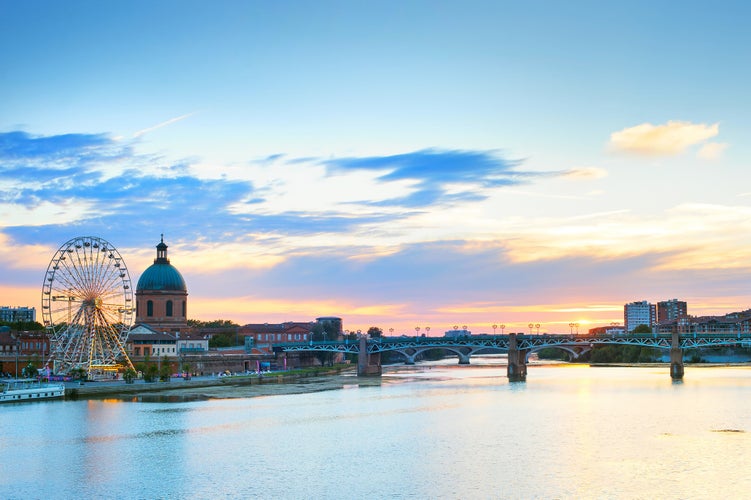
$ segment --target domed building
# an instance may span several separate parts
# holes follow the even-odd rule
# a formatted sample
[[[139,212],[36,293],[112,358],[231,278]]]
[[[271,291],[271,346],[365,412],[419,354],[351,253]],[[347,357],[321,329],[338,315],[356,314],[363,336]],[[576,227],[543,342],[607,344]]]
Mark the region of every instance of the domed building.
[[[160,243],[156,246],[157,254],[153,264],[145,270],[138,280],[135,296],[136,300],[136,323],[146,324],[155,330],[165,332],[179,332],[188,330],[187,319],[187,287],[184,279],[180,272],[171,264],[167,256],[168,246],[163,242],[163,234]]]

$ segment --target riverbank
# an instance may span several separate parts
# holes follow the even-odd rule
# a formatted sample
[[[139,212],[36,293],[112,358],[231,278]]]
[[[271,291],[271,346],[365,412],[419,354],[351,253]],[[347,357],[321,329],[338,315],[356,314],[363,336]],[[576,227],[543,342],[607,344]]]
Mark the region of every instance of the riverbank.
[[[246,398],[249,391],[258,396],[263,395],[304,392],[311,392],[312,386],[316,386],[316,390],[327,390],[328,386],[334,384],[331,389],[337,388],[335,384],[341,385],[340,377],[346,377],[351,380],[354,375],[354,368],[348,365],[284,372],[228,376],[214,376],[194,377],[190,379],[174,378],[167,382],[146,382],[139,380],[129,384],[123,381],[106,381],[66,382],[66,400],[107,398],[128,399],[148,399],[149,395],[168,397],[179,395],[189,398],[202,399],[213,397],[231,397],[236,393],[244,393]]]

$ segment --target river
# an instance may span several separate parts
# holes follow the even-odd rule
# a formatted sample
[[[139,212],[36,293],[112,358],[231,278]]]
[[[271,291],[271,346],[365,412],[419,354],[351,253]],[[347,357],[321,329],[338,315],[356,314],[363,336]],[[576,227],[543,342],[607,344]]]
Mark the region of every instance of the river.
[[[522,498],[749,498],[751,481],[747,460],[751,451],[751,367],[687,367],[683,383],[672,383],[666,367],[590,367],[583,365],[530,365],[527,382],[510,384],[505,377],[505,366],[436,365],[387,369],[381,383],[343,376],[337,390],[254,397],[252,386],[224,394],[236,397],[217,399],[78,400],[6,404],[0,407],[0,496],[10,499],[57,498],[229,499],[242,498]]]

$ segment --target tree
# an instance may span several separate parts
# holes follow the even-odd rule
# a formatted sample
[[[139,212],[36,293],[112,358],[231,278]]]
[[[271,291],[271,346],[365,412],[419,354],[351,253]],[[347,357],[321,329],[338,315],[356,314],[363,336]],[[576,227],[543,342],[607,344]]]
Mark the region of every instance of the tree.
[[[158,371],[159,375],[160,381],[165,382],[169,382],[172,373],[172,369],[171,364],[166,356],[163,356],[161,360],[160,366]]]
[[[30,362],[22,369],[22,373],[23,377],[28,378],[36,378],[38,375],[38,371],[36,367],[33,363]]]
[[[632,333],[652,333],[652,329],[649,325],[643,324],[641,324],[637,326],[632,330]]]
[[[8,326],[11,330],[18,331],[40,331],[46,329],[42,324],[35,321],[22,321],[14,322],[0,321],[0,326]]]
[[[145,370],[143,373],[143,378],[145,382],[154,382],[157,376],[159,371],[157,366],[152,363],[148,363]]]
[[[234,345],[234,334],[221,333],[213,335],[209,340],[209,347],[211,348],[230,347]]]
[[[367,333],[370,337],[375,339],[379,339],[383,336],[383,332],[381,328],[373,326],[368,329]]]
[[[136,378],[137,374],[135,370],[131,368],[127,368],[124,372],[123,374],[123,378],[127,384],[132,384]]]
[[[230,320],[223,320],[221,319],[209,321],[204,321],[191,319],[187,319],[187,324],[192,327],[209,328],[224,328],[231,329],[239,327],[239,325]]]
[[[76,379],[81,381],[85,381],[87,378],[87,371],[83,368],[77,367],[79,368],[74,368],[69,371],[69,375],[75,380]]]

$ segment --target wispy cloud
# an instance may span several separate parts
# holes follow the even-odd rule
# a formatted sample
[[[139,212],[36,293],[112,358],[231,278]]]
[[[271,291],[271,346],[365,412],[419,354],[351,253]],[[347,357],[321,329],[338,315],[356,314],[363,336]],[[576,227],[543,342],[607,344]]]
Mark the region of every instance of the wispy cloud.
[[[697,124],[681,121],[669,121],[665,124],[657,125],[645,123],[612,133],[610,137],[610,146],[613,150],[652,156],[670,156],[682,153],[690,147],[701,143],[719,134],[719,124]]]
[[[484,189],[520,184],[528,181],[534,176],[556,175],[552,173],[527,172],[517,169],[521,164],[521,160],[508,160],[495,151],[476,151],[427,149],[399,155],[333,159],[323,162],[333,172],[360,170],[374,171],[379,173],[378,179],[382,181],[414,181],[414,190],[407,195],[380,201],[379,205],[400,205],[410,207],[420,207],[456,201],[467,201],[485,199]]]
[[[577,167],[572,169],[564,171],[562,174],[565,177],[575,179],[597,179],[604,178],[608,176],[608,170],[598,167]]]
[[[703,159],[712,161],[720,159],[728,145],[727,143],[722,143],[710,142],[705,144],[701,147],[697,153],[698,157]]]

